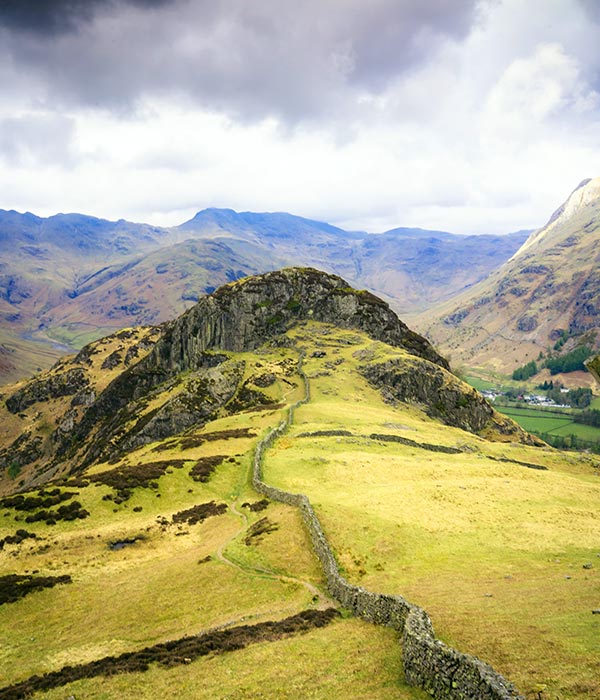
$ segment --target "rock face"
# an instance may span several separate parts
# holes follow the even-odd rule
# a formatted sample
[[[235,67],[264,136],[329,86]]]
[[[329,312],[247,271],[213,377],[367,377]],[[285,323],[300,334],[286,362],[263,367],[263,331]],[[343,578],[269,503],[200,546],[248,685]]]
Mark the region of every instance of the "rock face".
[[[281,334],[300,320],[310,320],[333,323],[342,328],[352,328],[363,331],[373,338],[404,349],[448,369],[448,362],[437,353],[426,339],[410,330],[383,301],[368,292],[355,291],[342,278],[309,268],[291,268],[250,278],[221,288],[211,295],[202,299],[170,326],[147,360],[161,369],[170,373],[194,368],[202,364],[202,352],[218,348],[231,351],[252,350],[271,338]]]
[[[497,412],[491,406],[478,392],[443,369],[429,363],[416,362],[412,364],[396,360],[389,360],[382,363],[365,364],[361,369],[362,373],[372,385],[380,390],[386,400],[414,403],[422,407],[429,416],[438,419],[447,424],[470,432],[479,433],[489,431],[505,435],[528,444],[541,444],[540,441],[526,433],[520,427]]]
[[[74,395],[89,385],[84,372],[81,368],[72,368],[66,373],[59,375],[52,375],[46,378],[33,380],[28,383],[21,389],[7,399],[6,403],[8,410],[12,413],[17,413],[36,403],[50,399]]]

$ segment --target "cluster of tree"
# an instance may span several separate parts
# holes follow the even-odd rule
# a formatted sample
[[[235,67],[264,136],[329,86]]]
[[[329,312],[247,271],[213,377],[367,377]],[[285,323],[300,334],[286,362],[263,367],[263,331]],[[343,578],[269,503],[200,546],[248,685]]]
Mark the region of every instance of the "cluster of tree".
[[[592,390],[588,388],[578,388],[569,391],[566,395],[567,402],[571,407],[578,408],[586,408],[590,405],[592,398]]]
[[[561,330],[559,339],[554,343],[553,349],[557,351],[561,349],[564,344],[565,344],[569,337],[569,332],[565,330]]]
[[[547,358],[546,365],[552,375],[562,372],[572,372],[585,369],[584,361],[592,355],[592,350],[586,346],[580,346],[572,351],[556,358]]]
[[[514,370],[512,374],[512,379],[519,381],[524,381],[538,373],[538,368],[536,362],[532,360],[521,367]]]
[[[567,392],[563,391],[564,386],[560,383],[548,382],[546,381],[542,384],[538,385],[538,388],[546,391],[547,397],[558,404],[566,404],[574,408],[586,408],[590,405],[592,398],[592,390],[588,388],[579,388],[571,390]]]
[[[557,435],[553,433],[536,433],[546,442],[550,445],[556,448],[563,449],[591,450],[594,454],[600,454],[600,443],[582,439],[573,434],[569,435]]]
[[[580,413],[573,416],[574,422],[593,426],[600,427],[600,410],[596,409],[591,409],[589,410],[585,410]]]
[[[544,382],[536,386],[536,390],[537,389],[546,391],[554,388],[554,384],[553,380],[547,381],[549,380],[544,380]]]
[[[566,373],[582,370],[587,371],[584,363],[593,353],[592,348],[582,345],[561,356],[547,358],[539,369],[537,363],[533,360],[520,367],[516,368],[512,374],[512,379],[518,381],[524,381],[537,374],[540,368],[544,366],[548,368],[551,374]],[[569,336],[564,334],[555,346],[555,350],[561,348],[562,344]],[[550,387],[542,386],[538,387],[545,389]]]

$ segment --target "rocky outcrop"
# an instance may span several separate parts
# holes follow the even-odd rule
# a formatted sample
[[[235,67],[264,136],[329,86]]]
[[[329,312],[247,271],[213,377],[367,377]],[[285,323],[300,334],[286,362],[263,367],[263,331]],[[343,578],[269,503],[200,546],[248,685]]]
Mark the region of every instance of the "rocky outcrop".
[[[142,445],[178,434],[192,426],[204,424],[214,417],[218,409],[224,407],[236,394],[243,376],[244,363],[234,362],[225,362],[217,367],[204,369],[187,382],[183,390],[160,406],[148,413],[141,416],[123,436],[115,439],[110,429],[101,433],[96,441],[96,447],[102,446],[102,434],[111,439],[106,457],[133,449]]]
[[[369,293],[353,290],[342,278],[307,268],[292,268],[245,279],[225,286],[201,300],[187,312],[164,327],[163,333],[147,356],[118,376],[87,410],[67,442],[59,447],[59,457],[63,457],[73,444],[82,444],[93,429],[103,438],[89,448],[81,464],[86,465],[105,452],[107,445],[115,445],[115,437],[120,431],[120,426],[132,420],[131,406],[159,386],[176,379],[184,372],[202,372],[208,368],[220,366],[228,357],[217,351],[250,351],[268,342],[280,342],[284,333],[297,323],[308,320],[334,324],[338,327],[363,331],[373,338],[403,349],[418,357],[426,358],[434,368],[447,368],[448,364],[434,349],[426,339],[411,331],[383,301]],[[188,412],[188,404],[178,399],[143,421],[143,440],[164,438],[194,424],[199,425],[210,417],[197,406]],[[261,402],[257,392],[243,387],[255,403]],[[248,403],[240,393],[240,407]],[[142,440],[141,430],[136,431]]]
[[[0,470],[9,469],[11,468],[18,471],[22,467],[35,461],[43,454],[43,441],[42,437],[33,435],[28,430],[22,434],[11,444],[6,448],[0,451]]]
[[[402,348],[413,354],[427,359],[447,369],[448,362],[439,355],[426,339],[410,330],[383,301],[368,292],[353,290],[342,278],[309,268],[290,268],[246,279],[220,288],[211,295],[203,298],[191,309],[170,325],[148,358],[149,362],[170,373],[193,369],[201,362],[202,352],[217,348],[227,351],[245,351],[255,349],[271,338],[282,334],[298,321],[311,320],[334,324],[341,328],[361,330],[374,339]]]
[[[365,364],[359,369],[371,385],[380,390],[385,400],[393,402],[398,401],[417,404],[431,417],[436,418],[448,425],[475,433],[480,433],[485,430],[512,436],[513,440],[529,444],[540,444],[540,442],[520,428],[516,423],[497,413],[487,401],[474,389],[457,378],[446,370],[427,361],[411,361],[398,358],[379,363]]]
[[[585,364],[588,370],[596,380],[596,381],[600,383],[600,354],[592,357],[585,361]]]
[[[73,444],[84,441],[86,436],[94,430],[94,439],[85,446],[85,453],[79,461],[79,467],[84,467],[99,459],[110,459],[124,452],[148,443],[175,435],[192,426],[202,425],[213,418],[218,410],[224,407],[237,396],[243,379],[244,363],[229,359],[224,354],[205,357],[205,365],[183,380],[178,377],[171,378],[165,373],[145,374],[138,371],[128,370],[110,385],[87,410],[82,419],[70,432],[67,439],[62,439],[62,434],[58,429],[52,436],[59,443],[57,453],[59,460],[69,455]],[[153,390],[156,383],[160,385],[159,391],[165,390],[165,401],[147,411],[148,402],[157,398]]]
[[[75,395],[90,384],[83,369],[79,368],[71,368],[65,372],[54,374],[37,379],[33,379],[6,400],[6,406],[11,413],[20,413],[33,404],[55,398]]]
[[[600,275],[597,270],[593,270],[581,286],[578,291],[573,315],[569,325],[569,330],[572,335],[582,334],[587,331],[596,328],[600,327]]]
[[[522,332],[528,333],[536,329],[538,325],[538,321],[534,316],[530,315],[525,315],[517,320],[517,329]]]

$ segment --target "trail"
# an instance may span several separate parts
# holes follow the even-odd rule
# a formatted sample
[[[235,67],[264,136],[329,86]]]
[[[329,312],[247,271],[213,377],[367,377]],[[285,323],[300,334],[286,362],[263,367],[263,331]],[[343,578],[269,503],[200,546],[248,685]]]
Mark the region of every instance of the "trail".
[[[249,519],[247,513],[239,509],[239,497],[233,502],[229,504],[229,510],[241,520],[241,527],[219,546],[215,554],[217,559],[222,563],[246,574],[269,579],[299,585],[309,592],[312,598],[312,607],[321,610],[338,606],[338,603],[309,581],[289,575],[283,574],[270,569],[244,564],[227,557],[226,550],[229,545],[247,531],[249,524]],[[282,399],[286,400],[297,389],[296,385],[282,393]],[[251,467],[244,478],[245,484],[250,484]],[[239,619],[218,627],[220,629],[240,621]]]
[[[246,574],[253,575],[272,580],[278,580],[285,583],[291,583],[302,586],[311,594],[313,601],[313,606],[317,609],[324,609],[337,606],[337,604],[317,587],[309,581],[289,575],[278,573],[270,569],[240,563],[228,557],[225,551],[229,544],[246,532],[249,524],[248,517],[246,513],[238,509],[237,501],[229,505],[231,512],[240,518],[242,522],[241,527],[225,541],[220,545],[216,552],[216,558],[222,563],[232,567]]]

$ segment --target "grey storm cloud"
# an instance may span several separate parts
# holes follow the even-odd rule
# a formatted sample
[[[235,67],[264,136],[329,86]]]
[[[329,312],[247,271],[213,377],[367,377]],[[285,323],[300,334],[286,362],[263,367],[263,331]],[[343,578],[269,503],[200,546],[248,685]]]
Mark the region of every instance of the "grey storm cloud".
[[[98,9],[103,7],[114,6],[114,0],[3,0],[0,4],[0,25],[22,32],[31,32],[46,35],[61,34],[67,32],[74,31],[83,24],[90,21]],[[120,0],[123,2],[149,8],[162,5],[172,0]]]
[[[156,96],[188,99],[206,109],[220,111],[248,120],[274,115],[292,123],[350,109],[360,95],[381,93],[389,83],[430,56],[445,39],[464,39],[477,19],[478,0],[455,0],[449,3],[438,0],[286,0],[144,0],[57,0],[53,1],[7,0],[0,4],[0,41],[6,65],[12,66],[13,74],[1,76],[22,90],[31,85],[38,100],[47,105],[90,106],[125,112],[135,109],[141,99]]]

